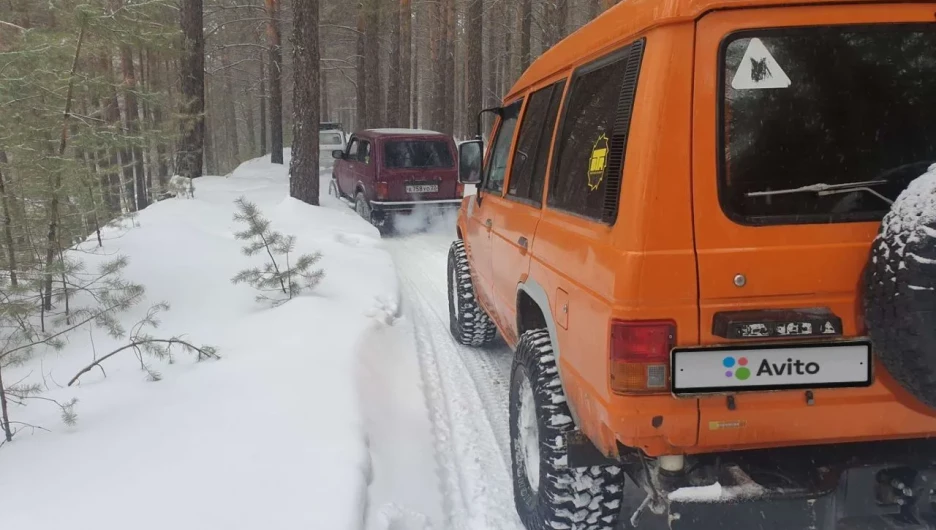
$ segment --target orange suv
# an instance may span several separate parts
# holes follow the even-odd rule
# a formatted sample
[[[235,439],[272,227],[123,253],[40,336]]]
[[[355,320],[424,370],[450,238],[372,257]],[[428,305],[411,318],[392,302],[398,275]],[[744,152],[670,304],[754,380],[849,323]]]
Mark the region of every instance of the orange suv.
[[[936,432],[936,111],[936,3],[749,0],[627,0],[548,51],[525,72],[498,109],[486,157],[481,139],[460,145],[459,178],[479,191],[463,200],[449,260],[451,331],[461,344],[482,346],[499,334],[515,348],[509,403],[515,504],[527,529],[656,528],[737,529],[936,528]]]

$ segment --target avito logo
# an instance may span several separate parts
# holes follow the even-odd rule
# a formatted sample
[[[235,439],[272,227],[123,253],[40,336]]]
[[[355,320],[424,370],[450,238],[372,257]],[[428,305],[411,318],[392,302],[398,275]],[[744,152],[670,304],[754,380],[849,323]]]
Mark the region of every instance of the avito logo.
[[[749,368],[747,368],[748,360],[746,357],[741,357],[737,359],[731,356],[729,356],[724,358],[722,364],[727,369],[725,373],[726,377],[734,377],[740,380],[746,380],[751,377],[751,372]]]
[[[814,362],[805,362],[801,360],[795,360],[788,358],[785,362],[775,363],[770,362],[766,359],[762,360],[757,369],[755,376],[816,375],[820,370],[820,366]],[[726,369],[725,376],[729,378],[733,377],[742,381],[749,379],[752,374],[751,370],[748,366],[750,361],[745,357],[736,358],[732,356],[728,356],[723,359],[722,364]]]
[[[798,359],[795,361],[789,358],[785,362],[777,363],[771,363],[764,359],[759,366],[756,375],[761,376],[802,375],[816,375],[820,370],[820,366],[814,362],[805,362]]]

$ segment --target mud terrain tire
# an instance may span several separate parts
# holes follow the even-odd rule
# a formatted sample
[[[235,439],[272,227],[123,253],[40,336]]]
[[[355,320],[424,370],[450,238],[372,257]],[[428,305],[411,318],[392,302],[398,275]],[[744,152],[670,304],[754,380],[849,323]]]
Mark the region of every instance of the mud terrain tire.
[[[543,329],[523,333],[518,345],[512,368],[509,401],[509,417],[514,495],[517,512],[527,530],[569,529],[574,530],[610,530],[616,528],[619,513],[625,476],[621,468],[616,466],[596,466],[584,468],[570,468],[565,465],[568,459],[566,435],[575,428],[561,385],[549,333]],[[530,413],[535,413],[536,439],[521,434],[533,419]],[[526,467],[530,461],[539,463],[538,472],[531,476]],[[530,458],[526,453],[537,453],[537,459]],[[538,452],[531,448],[530,439],[534,441]]]
[[[495,339],[497,332],[495,324],[479,304],[473,286],[469,262],[463,241],[452,242],[449,253],[447,270],[448,282],[448,294],[450,325],[450,331],[457,342],[463,345],[478,347],[489,344]]]
[[[929,173],[912,182],[896,201],[882,222],[878,235],[873,243],[864,278],[864,303],[865,321],[879,359],[888,372],[900,385],[921,402],[932,408],[936,408],[936,170],[934,165]]]

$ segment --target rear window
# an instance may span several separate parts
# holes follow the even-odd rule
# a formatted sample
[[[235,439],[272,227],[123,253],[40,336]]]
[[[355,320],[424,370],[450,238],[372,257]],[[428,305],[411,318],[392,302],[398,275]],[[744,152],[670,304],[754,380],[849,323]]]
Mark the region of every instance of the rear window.
[[[384,143],[384,165],[388,168],[451,168],[455,166],[448,142],[442,141],[413,141],[389,141]]]
[[[320,133],[320,145],[339,145],[343,144],[343,139],[341,135],[336,133]]]
[[[912,181],[936,161],[936,26],[904,24],[898,25],[820,27],[761,30],[733,34],[724,41],[721,49],[722,65],[720,197],[724,211],[735,221],[750,224],[815,223],[880,220],[890,206],[876,194],[892,200]]]

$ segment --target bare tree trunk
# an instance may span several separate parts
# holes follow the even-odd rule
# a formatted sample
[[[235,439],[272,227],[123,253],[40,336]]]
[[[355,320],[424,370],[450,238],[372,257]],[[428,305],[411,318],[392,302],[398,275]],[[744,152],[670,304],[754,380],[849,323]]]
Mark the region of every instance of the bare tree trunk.
[[[294,113],[293,149],[290,167],[290,196],[312,205],[319,205],[319,150],[320,94],[319,0],[294,0],[293,56],[294,76],[293,108]]]
[[[402,79],[401,70],[402,44],[401,11],[395,1],[389,8],[390,19],[389,23],[390,35],[390,56],[387,98],[387,107],[386,126],[391,127],[400,127],[402,122],[400,114],[400,87]]]
[[[269,76],[270,100],[271,142],[271,162],[277,164],[283,164],[283,116],[282,83],[282,53],[279,14],[279,0],[266,0],[266,7],[268,19],[267,29],[270,59]]]
[[[203,14],[202,0],[182,0],[181,25],[183,33],[183,41],[181,57],[181,91],[182,103],[181,107],[180,134],[176,172],[185,178],[196,178],[202,176],[205,145],[205,90],[204,67],[205,55],[204,51]]]
[[[260,58],[260,156],[267,155],[267,143],[268,139],[267,126],[267,96],[266,85],[265,60],[262,55]]]

